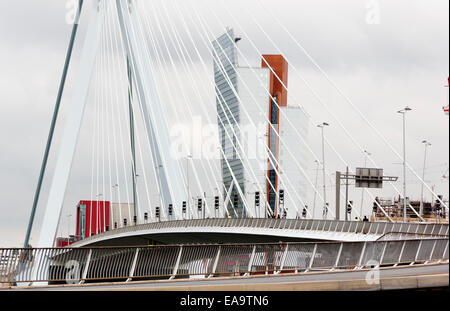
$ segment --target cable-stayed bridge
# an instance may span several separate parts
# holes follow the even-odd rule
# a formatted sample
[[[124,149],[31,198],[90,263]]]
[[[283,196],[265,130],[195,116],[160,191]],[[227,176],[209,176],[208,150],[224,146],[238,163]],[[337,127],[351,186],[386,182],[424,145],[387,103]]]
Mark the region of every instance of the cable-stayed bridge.
[[[241,39],[212,11],[225,35],[217,37],[202,15],[188,7],[185,15],[173,1],[155,3],[133,0],[97,1],[80,1],[36,194],[24,249],[3,250],[8,266],[5,283],[61,282],[68,261],[81,263],[79,282],[124,279],[133,280],[136,267],[160,267],[158,274],[149,269],[140,276],[145,279],[184,276],[226,276],[238,257],[246,268],[233,271],[235,277],[245,277],[265,271],[269,274],[310,272],[313,268],[330,272],[339,269],[348,271],[383,265],[393,268],[409,264],[433,265],[439,277],[448,265],[448,207],[445,199],[433,190],[380,131],[342,91],[292,34],[274,17],[292,41],[320,72],[395,158],[399,158],[425,188],[431,192],[435,203],[429,212],[435,216],[433,223],[426,223],[423,199],[419,209],[408,199],[405,182],[402,190],[398,189],[394,180],[386,180],[398,198],[399,210],[386,209],[373,189],[362,190],[374,205],[366,208],[356,206],[340,188],[336,192],[336,208],[332,208],[327,179],[334,178],[325,165],[325,143],[345,167],[352,166],[339,151],[336,144],[323,134],[329,123],[321,122],[322,156],[317,155],[308,142],[308,124],[313,121],[293,92],[289,92],[288,73],[292,68],[328,112],[327,103],[311,87],[300,71],[275,44],[277,55],[265,55],[236,19],[231,18],[252,48],[261,58],[261,67],[253,66],[239,43]],[[37,249],[27,249],[42,186],[74,45],[77,41],[78,24],[87,26],[72,96],[50,187]],[[62,250],[52,249],[61,231],[67,197],[71,191],[69,180],[75,167],[86,169],[83,196],[76,210],[76,233],[70,247]],[[373,167],[380,167],[342,121],[335,115],[335,121],[344,135]],[[199,112],[213,127],[211,137],[206,137],[200,128],[200,138],[191,136],[191,127],[173,126],[198,120]],[[307,172],[307,157],[314,158],[323,175],[323,188]],[[125,254],[110,275],[87,277],[97,269],[109,269],[118,254]],[[83,134],[90,139],[81,156],[88,160],[77,165],[76,160]],[[361,221],[374,210],[384,215],[386,222]],[[255,18],[255,26],[270,43],[275,42]],[[160,255],[148,245],[179,245],[162,249]],[[226,248],[237,250],[234,255],[222,257]],[[340,197],[346,197],[345,209],[339,210]],[[266,259],[264,264],[254,262],[256,255]],[[203,261],[204,271],[197,273],[195,267]],[[388,260],[384,258],[385,251],[397,254]],[[258,243],[276,243],[259,250]],[[198,153],[213,155],[207,159],[197,158]],[[246,244],[223,246],[219,244],[235,242]],[[214,73],[213,77],[205,79],[204,72]],[[93,123],[89,129],[82,128],[89,121]],[[223,258],[222,270],[216,268]],[[311,204],[308,193],[315,195]],[[211,117],[211,106],[217,110]],[[356,216],[360,221],[348,221]],[[185,246],[191,253],[185,255]],[[114,249],[94,247],[119,247]]]
[[[441,237],[448,237],[449,224],[390,223],[380,222],[353,222],[326,220],[262,219],[219,219],[182,220],[178,221],[143,224],[119,229],[93,236],[75,243],[71,246],[81,247],[90,246],[132,245],[167,244],[212,243],[240,243],[278,241],[320,241],[353,242],[376,241],[382,239],[387,239]]]

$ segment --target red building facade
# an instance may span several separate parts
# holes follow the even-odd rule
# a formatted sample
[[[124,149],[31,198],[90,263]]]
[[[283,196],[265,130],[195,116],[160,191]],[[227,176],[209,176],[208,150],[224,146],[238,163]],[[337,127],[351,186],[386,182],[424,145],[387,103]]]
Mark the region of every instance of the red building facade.
[[[269,158],[267,162],[268,167],[267,172],[268,181],[266,182],[267,192],[267,201],[275,217],[279,217],[278,212],[277,204],[279,200],[283,200],[284,194],[280,194],[280,198],[277,198],[279,178],[277,172],[279,168],[277,164],[279,159],[279,133],[280,107],[287,107],[288,97],[288,63],[282,55],[262,55],[262,68],[270,68],[270,91],[272,98],[270,98],[269,111],[269,115],[270,123],[268,131],[268,146],[272,153],[275,159],[273,159],[276,167],[274,167]]]
[[[77,207],[77,218],[76,235],[78,240],[84,239],[89,237],[109,230],[110,228],[110,201],[80,201]]]

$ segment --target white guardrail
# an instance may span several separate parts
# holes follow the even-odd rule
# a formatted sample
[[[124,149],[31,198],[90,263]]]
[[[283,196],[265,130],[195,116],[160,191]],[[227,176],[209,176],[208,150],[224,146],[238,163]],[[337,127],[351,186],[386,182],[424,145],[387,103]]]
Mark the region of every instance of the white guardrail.
[[[72,248],[22,249],[0,249],[0,285],[15,285],[19,283],[46,282],[50,284],[59,284],[64,283],[75,284],[87,282],[121,281],[224,276],[239,276],[260,274],[301,273],[317,270],[357,269],[376,266],[392,266],[416,263],[423,263],[448,261],[448,238],[429,238],[421,239],[397,240],[367,242],[309,243],[238,244],[208,245],[185,245],[134,247]]]

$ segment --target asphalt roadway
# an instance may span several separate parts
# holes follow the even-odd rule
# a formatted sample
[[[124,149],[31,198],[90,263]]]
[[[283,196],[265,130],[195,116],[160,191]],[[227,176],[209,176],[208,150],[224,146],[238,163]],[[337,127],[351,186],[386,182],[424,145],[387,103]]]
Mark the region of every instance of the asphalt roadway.
[[[216,277],[205,279],[189,279],[146,281],[135,281],[131,282],[72,285],[56,285],[37,287],[12,287],[0,288],[0,290],[7,290],[18,291],[25,290],[64,291],[186,291],[310,291],[382,290],[420,289],[431,288],[449,288],[449,263],[443,263],[439,264],[424,264],[408,266],[388,267],[375,270],[371,269],[327,272],[323,271],[311,271],[307,273],[252,276],[242,277]]]

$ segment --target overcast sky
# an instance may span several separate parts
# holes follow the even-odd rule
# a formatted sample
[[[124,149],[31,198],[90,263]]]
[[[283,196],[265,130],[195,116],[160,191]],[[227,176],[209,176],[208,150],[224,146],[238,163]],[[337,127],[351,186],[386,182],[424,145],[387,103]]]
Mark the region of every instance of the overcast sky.
[[[169,37],[169,32],[159,33],[153,14],[157,14],[162,21],[167,20],[162,1],[168,6],[178,5],[189,26],[203,63],[196,54],[176,10],[169,10],[173,23],[191,52],[191,66],[198,70],[199,80],[211,83],[213,76],[211,55],[203,37],[195,32],[195,10],[208,27],[210,36],[219,36],[227,26],[234,28],[243,40],[238,44],[245,57],[240,56],[240,66],[260,65],[260,53],[275,54],[281,50],[289,61],[289,105],[302,105],[311,116],[309,142],[316,156],[321,154],[320,133],[315,125],[325,120],[332,125],[327,130],[327,168],[330,173],[346,169],[338,154],[353,168],[363,165],[363,155],[354,142],[373,154],[372,160],[390,175],[401,176],[401,161],[374,131],[361,118],[355,107],[369,120],[400,154],[402,149],[402,117],[395,112],[408,105],[414,110],[407,117],[407,142],[408,162],[421,175],[423,162],[423,139],[428,140],[434,145],[429,149],[426,182],[448,198],[448,172],[449,147],[448,140],[448,117],[441,111],[447,100],[445,87],[449,65],[449,2],[445,0],[344,0],[340,1],[326,0],[197,0],[177,1],[157,0],[141,14],[149,14],[149,26],[157,42]],[[65,0],[0,0],[0,197],[2,202],[0,217],[0,247],[20,247],[23,242],[71,29],[66,20],[69,9]],[[91,195],[89,169],[82,170],[90,160],[89,137],[92,130],[90,121],[84,121],[62,217],[64,233],[68,231],[67,215],[74,214],[76,202]],[[32,245],[37,240],[60,135],[65,117],[65,105],[70,97],[88,17],[83,15],[63,103],[60,121],[33,233]],[[166,65],[156,70],[167,73],[174,102],[166,108],[170,125],[176,123],[171,112],[180,111],[183,123],[192,123],[179,89],[190,89],[193,82],[184,70],[180,74],[186,84],[180,87],[175,81],[176,73]],[[214,88],[202,97],[211,105],[206,107],[206,114],[193,104],[193,113],[215,120]],[[420,199],[420,182],[409,171],[407,179],[412,198]],[[332,85],[303,52],[299,43],[353,104],[348,102]],[[393,197],[398,193],[390,186],[372,194]],[[312,155],[307,169],[314,180],[314,159]],[[161,79],[157,79],[163,99],[168,96]],[[361,192],[352,189],[351,194],[355,201],[360,200]],[[172,60],[181,67],[183,61],[174,55]],[[353,135],[354,141],[345,133],[340,123]],[[272,16],[280,20],[285,28],[279,26]],[[320,96],[321,102],[312,94],[311,89]],[[86,112],[93,113],[94,107],[88,106]],[[395,185],[401,189],[400,181]]]

